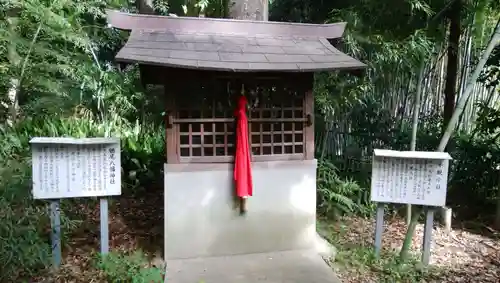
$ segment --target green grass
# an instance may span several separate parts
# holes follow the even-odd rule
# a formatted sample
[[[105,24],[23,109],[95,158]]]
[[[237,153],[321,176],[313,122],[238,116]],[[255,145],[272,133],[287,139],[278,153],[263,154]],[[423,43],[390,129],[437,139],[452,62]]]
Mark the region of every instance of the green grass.
[[[164,272],[163,268],[161,267],[152,266],[151,264],[142,251],[136,251],[130,254],[111,253],[105,256],[100,256],[98,260],[97,267],[104,272],[108,282],[120,282],[143,283],[158,283],[163,282]]]

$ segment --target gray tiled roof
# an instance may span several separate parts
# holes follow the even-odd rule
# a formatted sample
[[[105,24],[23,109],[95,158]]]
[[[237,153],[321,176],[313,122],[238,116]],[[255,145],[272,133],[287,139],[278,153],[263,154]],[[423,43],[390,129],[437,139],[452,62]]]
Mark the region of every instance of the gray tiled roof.
[[[320,32],[310,35],[304,34],[305,29],[296,32],[288,26],[294,26],[311,28],[312,25],[307,25],[278,23],[270,34],[263,34],[261,28],[258,33],[251,33],[253,23],[233,20],[219,21],[207,18],[207,23],[212,24],[212,28],[199,29],[205,32],[195,32],[193,28],[182,29],[183,26],[203,25],[203,19],[187,19],[183,22],[175,21],[176,28],[158,29],[158,20],[153,21],[148,17],[151,23],[143,24],[142,29],[133,28],[137,23],[132,26],[132,31],[127,43],[119,52],[116,57],[117,61],[193,69],[245,72],[272,71],[293,72],[308,72],[324,70],[345,69],[356,69],[365,67],[364,64],[334,48]],[[228,33],[227,30],[235,30],[233,25],[242,23],[246,26],[241,26],[244,33]],[[143,29],[153,24],[157,29]],[[339,31],[332,28],[330,27],[338,38]],[[289,31],[284,36],[278,29]],[[164,20],[170,17],[155,17]],[[280,35],[274,34],[279,31]]]

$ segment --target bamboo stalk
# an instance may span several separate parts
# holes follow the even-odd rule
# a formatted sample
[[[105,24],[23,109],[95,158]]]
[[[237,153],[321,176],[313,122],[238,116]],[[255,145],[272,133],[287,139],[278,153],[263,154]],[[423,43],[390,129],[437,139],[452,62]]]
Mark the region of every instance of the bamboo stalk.
[[[476,66],[473,72],[465,90],[464,93],[458,102],[457,106],[448,124],[438,147],[436,151],[440,152],[444,151],[452,134],[453,134],[460,116],[477,80],[487,61],[493,50],[500,41],[500,18],[496,25],[495,31],[491,38],[489,43],[482,55],[480,60]],[[400,254],[400,256],[404,261],[407,257],[417,223],[422,210],[417,208],[416,213],[413,213],[410,224],[408,228]],[[451,223],[445,223],[445,226],[449,225]]]
[[[415,99],[413,111],[412,131],[411,138],[410,147],[410,151],[416,151],[416,143],[418,126],[420,107],[420,101],[424,74],[425,68],[425,62],[426,61],[422,60],[417,85],[417,89],[415,93]],[[411,224],[412,214],[412,205],[407,203],[407,207],[406,218],[407,224]]]

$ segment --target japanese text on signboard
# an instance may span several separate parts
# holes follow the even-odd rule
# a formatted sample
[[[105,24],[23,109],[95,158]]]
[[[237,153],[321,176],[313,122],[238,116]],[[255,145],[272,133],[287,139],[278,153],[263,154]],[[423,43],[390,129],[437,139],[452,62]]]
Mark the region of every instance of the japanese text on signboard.
[[[33,193],[35,198],[47,199],[52,198],[82,197],[116,195],[121,194],[120,182],[121,176],[120,151],[120,147],[118,143],[107,143],[103,144],[33,144]]]
[[[448,160],[433,159],[403,158],[381,156],[379,157],[374,157],[372,170],[372,178],[371,195],[372,201],[390,203],[404,203],[434,206],[440,206],[445,204],[448,167]]]

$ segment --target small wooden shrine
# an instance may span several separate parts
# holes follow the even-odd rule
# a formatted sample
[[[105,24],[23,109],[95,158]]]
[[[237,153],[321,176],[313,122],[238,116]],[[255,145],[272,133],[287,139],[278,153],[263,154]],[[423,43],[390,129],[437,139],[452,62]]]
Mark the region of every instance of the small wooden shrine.
[[[358,69],[365,67],[362,63],[336,49],[328,40],[341,39],[346,23],[319,25],[275,22],[141,15],[108,11],[108,21],[113,27],[130,31],[129,40],[116,56],[117,62],[139,64],[144,84],[162,84],[167,100],[165,186],[165,258],[179,258],[260,252],[310,247],[315,241],[316,177],[316,162],[314,158],[314,121],[313,74],[318,71]],[[254,194],[248,201],[248,213],[242,217],[235,211],[232,166],[234,159],[235,109],[239,95],[245,95],[248,101],[249,139],[253,172]]]

